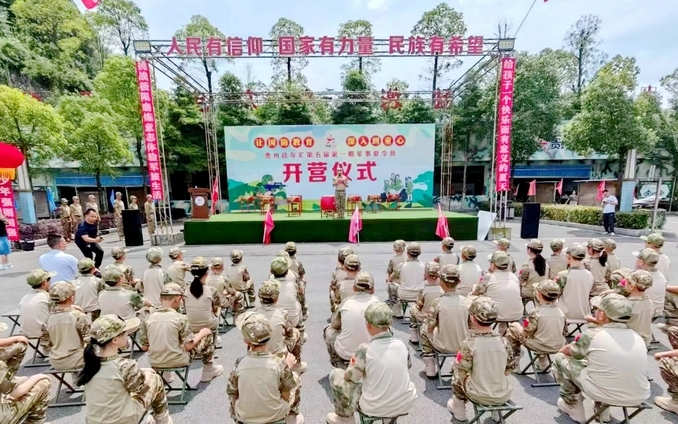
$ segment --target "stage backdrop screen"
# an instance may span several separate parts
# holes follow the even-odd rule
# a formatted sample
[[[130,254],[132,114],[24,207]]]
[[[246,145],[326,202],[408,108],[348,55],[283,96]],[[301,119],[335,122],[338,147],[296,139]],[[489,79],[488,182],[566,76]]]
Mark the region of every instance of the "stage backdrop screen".
[[[285,205],[287,195],[302,195],[304,210],[319,210],[321,197],[334,195],[332,180],[338,167],[342,167],[349,180],[347,195],[360,195],[365,203],[368,195],[380,195],[385,202],[387,194],[398,194],[404,208],[432,207],[435,134],[435,124],[417,124],[385,125],[319,125],[297,126],[251,126],[225,127],[225,142],[230,210],[235,211],[243,209],[243,200],[261,194],[275,195],[276,205]]]

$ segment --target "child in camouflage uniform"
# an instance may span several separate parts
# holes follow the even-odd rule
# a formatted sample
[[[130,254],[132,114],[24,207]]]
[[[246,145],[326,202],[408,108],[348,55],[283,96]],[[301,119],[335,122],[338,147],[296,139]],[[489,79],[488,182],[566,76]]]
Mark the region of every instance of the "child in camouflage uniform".
[[[441,241],[442,250],[442,254],[439,255],[433,260],[441,266],[448,265],[459,265],[460,259],[458,255],[452,252],[452,248],[453,248],[455,244],[455,240],[451,237],[446,237]]]
[[[114,264],[120,267],[123,271],[125,275],[126,279],[124,287],[130,290],[136,290],[143,295],[143,287],[139,284],[140,280],[135,278],[134,270],[131,266],[125,263],[126,255],[129,251],[129,250],[123,247],[113,247],[111,254],[112,258],[115,260]]]
[[[437,262],[429,262],[425,264],[425,285],[420,291],[414,306],[411,309],[410,337],[409,340],[412,343],[419,343],[419,334],[420,328],[426,317],[434,300],[439,298],[443,293],[440,284],[439,277],[439,273],[441,265]]]
[[[603,242],[599,239],[593,238],[586,245],[589,257],[583,261],[583,264],[586,269],[590,271],[594,278],[594,285],[591,293],[591,297],[599,295],[610,288],[609,282],[612,270],[607,260],[607,253],[604,251],[605,247]]]
[[[50,377],[44,374],[37,374],[25,379],[16,378],[11,375],[8,366],[5,362],[0,360],[0,422],[10,424],[17,424],[21,422],[27,424],[38,424],[45,423],[46,413],[50,399],[51,384]],[[26,417],[25,421],[21,420]]]
[[[243,265],[241,265],[243,257],[243,252],[240,250],[234,250],[230,252],[231,263],[226,270],[226,278],[235,290],[247,296],[247,308],[253,307],[256,300],[255,288],[247,268]]]
[[[659,370],[662,378],[668,386],[668,396],[662,397],[659,396],[654,398],[654,403],[662,409],[678,415],[678,326],[670,326],[667,332],[669,341],[673,350],[656,353],[653,358],[659,362]]]
[[[622,264],[620,259],[616,256],[615,251],[617,247],[616,241],[612,239],[607,239],[603,241],[604,246],[604,250],[607,255],[607,261],[610,265],[611,273],[621,268]]]
[[[400,281],[399,275],[396,271],[408,260],[404,254],[407,246],[405,241],[399,239],[394,242],[393,245],[394,256],[389,261],[386,273],[386,277],[388,297],[387,304],[391,305],[395,316],[400,317],[402,316],[400,304],[399,305],[397,292]]]
[[[550,242],[550,247],[552,254],[548,257],[547,262],[549,269],[549,279],[555,280],[559,273],[566,270],[568,266],[566,257],[562,252],[564,244],[564,240],[560,239],[555,239]]]
[[[305,292],[305,284],[296,272],[294,272],[292,268],[294,264],[294,262],[286,250],[280,250],[276,256],[277,257],[281,257],[288,261],[288,270],[286,275],[286,279],[290,281],[293,280],[297,286],[298,290],[297,300],[298,300],[301,310],[301,321],[305,322],[308,317],[308,313]],[[273,278],[272,273],[269,277],[269,280]]]
[[[302,308],[300,300],[305,298],[294,274],[289,272],[290,259],[281,255],[275,257],[271,263],[270,268],[271,273],[269,279],[278,281],[280,285],[280,293],[277,305],[288,312],[289,318],[295,327],[303,332],[304,324],[301,312]]]
[[[344,264],[344,268],[346,272],[345,277],[341,280],[337,281],[337,284],[333,286],[334,292],[332,296],[335,300],[337,307],[347,298],[353,295],[353,286],[357,276],[361,269],[361,262],[358,256],[353,253],[345,258]]]
[[[169,252],[169,258],[173,261],[167,270],[165,283],[171,282],[179,285],[182,289],[186,289],[188,284],[186,280],[186,273],[190,271],[191,265],[184,261],[184,257],[183,255],[186,251],[176,247],[173,247]]]
[[[79,259],[77,266],[81,275],[72,283],[76,286],[75,299],[75,305],[81,308],[83,312],[89,316],[90,321],[94,321],[100,314],[100,308],[98,300],[99,294],[106,288],[106,284],[94,274],[97,272],[94,261],[88,258]]]
[[[339,251],[337,259],[337,264],[331,278],[329,291],[330,299],[331,312],[334,313],[338,304],[337,302],[335,288],[339,282],[346,278],[347,272],[344,265],[346,258],[350,255],[354,253],[350,246],[343,246]]]
[[[508,270],[513,273],[517,271],[515,262],[511,255],[507,252],[510,247],[510,239],[502,238],[498,240],[493,240],[493,242],[497,247],[497,251],[505,252],[509,259],[509,263]]]
[[[162,248],[156,247],[150,247],[145,256],[146,259],[150,264],[148,269],[144,271],[142,278],[142,289],[138,292],[143,293],[144,299],[151,303],[154,307],[159,307],[161,303],[160,300],[160,294],[167,278],[165,273],[161,266],[162,257],[164,252]]]
[[[0,338],[0,360],[7,368],[5,377],[10,381],[18,371],[26,353],[29,341],[25,336],[13,336],[6,338]],[[8,329],[7,324],[0,322],[0,334],[1,334]]]
[[[233,315],[238,315],[244,311],[243,294],[235,290],[232,286],[222,275],[224,268],[223,258],[219,257],[214,257],[210,263],[210,274],[207,278],[207,284],[215,288],[220,298],[221,308],[225,310],[232,308]]]
[[[473,262],[477,255],[475,247],[470,245],[466,245],[461,248],[461,255],[462,261],[459,266],[460,282],[456,289],[459,294],[463,296],[467,296],[472,292],[475,285],[479,282],[483,275],[483,271],[479,265]]]

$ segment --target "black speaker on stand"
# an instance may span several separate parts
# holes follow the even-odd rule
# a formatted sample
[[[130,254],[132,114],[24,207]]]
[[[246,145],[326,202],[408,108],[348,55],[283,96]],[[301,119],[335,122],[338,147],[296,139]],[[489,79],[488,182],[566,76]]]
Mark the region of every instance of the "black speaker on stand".
[[[136,246],[143,246],[143,237],[141,221],[141,210],[123,210],[122,215],[123,231],[125,239],[125,244],[127,247]]]
[[[538,238],[540,217],[540,203],[524,203],[523,208],[521,224],[521,239],[527,239]]]

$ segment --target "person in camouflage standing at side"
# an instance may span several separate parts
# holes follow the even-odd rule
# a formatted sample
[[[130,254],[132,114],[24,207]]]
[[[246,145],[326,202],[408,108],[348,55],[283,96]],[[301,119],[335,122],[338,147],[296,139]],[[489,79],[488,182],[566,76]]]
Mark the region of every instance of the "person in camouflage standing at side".
[[[115,224],[118,232],[119,241],[124,239],[124,231],[122,219],[122,211],[126,209],[123,201],[121,192],[115,192],[115,199],[113,203],[113,212]]]
[[[146,195],[146,201],[144,204],[144,212],[146,219],[147,225],[147,229],[149,233],[149,237],[151,237],[155,234],[156,228],[156,214],[154,202],[152,195]]]
[[[68,200],[62,197],[60,205],[60,211],[59,211],[62,230],[63,236],[66,242],[71,242],[73,235],[73,220],[71,210],[68,204]]]
[[[385,302],[390,305],[394,312],[394,316],[398,317],[402,315],[399,302],[398,301],[398,288],[400,281],[398,270],[407,260],[407,258],[404,254],[407,245],[404,240],[396,240],[393,245],[394,256],[389,261],[386,273],[388,300]]]
[[[99,206],[95,195],[89,195],[88,198],[88,202],[86,202],[85,207],[85,211],[89,209],[92,209],[98,213],[99,213]]]
[[[74,234],[84,218],[84,212],[78,196],[72,196],[72,202],[74,202],[70,205],[72,220],[73,221],[72,228]]]
[[[129,209],[132,210],[138,210],[139,208],[139,206],[137,202],[137,197],[133,195],[129,197]]]
[[[352,248],[349,246],[344,246],[339,251],[337,259],[337,265],[331,279],[329,292],[330,300],[331,312],[334,313],[339,303],[340,303],[336,297],[337,287],[340,281],[343,281],[346,277],[348,273],[347,269],[345,267],[345,259],[350,255],[354,253]]]
[[[10,373],[8,365],[4,361],[0,361],[0,422],[10,424],[41,424],[45,422],[47,409],[50,401],[51,385],[50,376],[43,374],[37,374],[32,376],[25,380],[13,377]],[[0,331],[6,330],[6,327]]]

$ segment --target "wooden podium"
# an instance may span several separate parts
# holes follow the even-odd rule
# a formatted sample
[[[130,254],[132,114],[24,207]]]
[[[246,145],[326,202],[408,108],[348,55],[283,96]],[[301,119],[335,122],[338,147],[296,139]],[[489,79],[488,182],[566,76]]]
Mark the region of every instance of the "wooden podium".
[[[209,214],[208,199],[210,194],[210,190],[206,188],[189,188],[188,190],[191,196],[191,219],[209,219]]]

